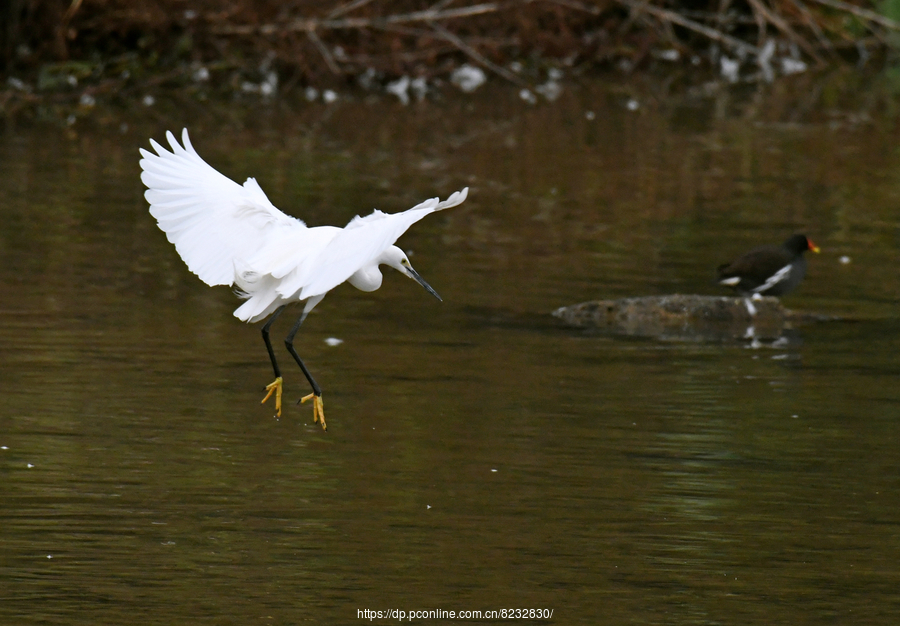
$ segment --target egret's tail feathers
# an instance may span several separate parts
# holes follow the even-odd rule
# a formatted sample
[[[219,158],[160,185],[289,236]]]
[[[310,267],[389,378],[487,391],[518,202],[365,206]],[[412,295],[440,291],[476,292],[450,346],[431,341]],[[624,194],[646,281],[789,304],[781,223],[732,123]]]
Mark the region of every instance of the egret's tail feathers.
[[[233,260],[234,268],[234,286],[248,297],[255,293],[258,289],[260,285],[261,275],[250,267],[240,259]]]
[[[287,302],[279,298],[268,298],[252,295],[239,307],[234,312],[234,316],[242,321],[253,323],[265,318],[272,314],[278,307]]]
[[[233,263],[234,267],[234,280],[235,294],[246,301],[234,311],[234,315],[239,319],[246,322],[255,322],[268,316],[285,301],[278,296],[275,289],[279,281],[269,274],[257,271],[244,261],[236,258]]]

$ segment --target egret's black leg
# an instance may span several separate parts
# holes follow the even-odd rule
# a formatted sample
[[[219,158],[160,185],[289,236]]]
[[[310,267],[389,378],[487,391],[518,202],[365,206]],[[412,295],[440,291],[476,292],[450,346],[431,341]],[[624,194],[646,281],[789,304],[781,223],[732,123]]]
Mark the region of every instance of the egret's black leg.
[[[272,315],[262,328],[261,332],[272,364],[276,379],[281,377],[280,369],[277,362],[269,337],[269,330],[272,324],[276,321],[283,311],[285,307],[281,305]]]
[[[310,384],[315,395],[320,396],[322,391],[297,353],[293,345],[293,340],[307,314],[303,313],[298,319],[285,339],[285,344],[287,349],[299,366]]]
[[[300,402],[305,402],[308,400],[313,400],[314,414],[314,423],[321,422],[323,430],[327,430],[324,417],[324,412],[321,389],[305,365],[293,346],[293,340],[304,320],[308,311],[305,311],[298,319],[285,339],[285,345],[287,349],[299,366],[310,384],[312,388],[313,393],[302,398]]]
[[[275,393],[276,417],[281,417],[281,402],[283,390],[283,380],[269,337],[269,329],[273,322],[280,316],[284,309],[284,306],[280,306],[274,313],[265,324],[262,329],[262,334],[273,368],[275,376],[275,380],[266,387],[267,394],[261,402],[264,403]]]

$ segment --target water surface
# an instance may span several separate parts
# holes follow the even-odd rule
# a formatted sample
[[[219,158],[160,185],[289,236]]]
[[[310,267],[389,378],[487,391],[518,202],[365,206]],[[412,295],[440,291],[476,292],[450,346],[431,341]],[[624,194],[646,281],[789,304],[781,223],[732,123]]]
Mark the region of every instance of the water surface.
[[[879,116],[864,124],[827,123],[812,113],[786,123],[776,94],[727,94],[668,102],[646,97],[630,112],[628,89],[589,85],[567,90],[557,103],[529,107],[502,89],[406,107],[389,100],[301,106],[281,102],[231,116],[165,106],[138,119],[115,113],[62,130],[44,122],[8,127],[0,139],[0,565],[0,622],[21,624],[350,623],[361,609],[554,609],[553,622],[603,624],[821,623],[894,624],[900,612],[900,369],[898,157],[894,122]],[[145,209],[136,148],[186,125],[201,156],[237,181],[255,175],[276,206],[313,224],[340,224],[375,207],[392,212],[469,185],[466,204],[418,223],[399,243],[444,303],[389,270],[381,291],[366,295],[346,285],[329,294],[304,324],[296,344],[324,390],[329,433],[313,425],[310,406],[293,404],[308,388],[282,350],[288,404],[280,421],[259,401],[272,374],[258,330],[230,315],[238,303],[227,288],[209,289],[187,270]],[[712,283],[713,268],[757,244],[778,242],[794,231],[804,231],[822,247],[800,289],[783,300],[791,308],[843,316],[848,321],[800,327],[786,347],[634,340],[566,329],[548,314],[557,307],[591,299],[672,293],[720,293]]]

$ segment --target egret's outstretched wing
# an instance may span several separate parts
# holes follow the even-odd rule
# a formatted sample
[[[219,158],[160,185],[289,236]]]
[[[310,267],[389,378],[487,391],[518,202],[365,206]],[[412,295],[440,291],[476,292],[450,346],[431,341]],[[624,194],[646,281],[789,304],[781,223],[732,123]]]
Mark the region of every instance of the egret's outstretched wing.
[[[251,177],[241,186],[212,168],[194,151],[185,128],[181,146],[170,131],[166,135],[172,151],[167,150],[152,139],[151,144],[157,154],[141,149],[142,180],[148,188],[145,194],[151,213],[189,268],[209,285],[230,285],[234,283],[235,261],[250,258],[265,246],[277,247],[282,239],[288,239],[299,229],[307,229],[303,222],[285,214],[272,205],[256,181]]]
[[[356,217],[339,233],[332,239],[315,260],[292,284],[283,283],[278,289],[285,296],[300,290],[300,300],[325,293],[345,281],[358,270],[371,264],[405,232],[410,226],[430,213],[459,205],[467,198],[468,187],[452,194],[447,200],[440,202],[438,198],[432,198],[402,213],[386,214],[377,210],[365,217]]]

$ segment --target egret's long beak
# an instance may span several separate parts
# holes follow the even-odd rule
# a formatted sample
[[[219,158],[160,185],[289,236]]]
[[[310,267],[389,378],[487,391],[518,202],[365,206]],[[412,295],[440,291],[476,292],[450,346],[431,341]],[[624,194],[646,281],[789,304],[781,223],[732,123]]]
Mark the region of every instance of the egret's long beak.
[[[418,283],[428,292],[440,301],[442,301],[442,299],[434,289],[411,267],[407,265],[406,267],[407,275],[413,279]]]

